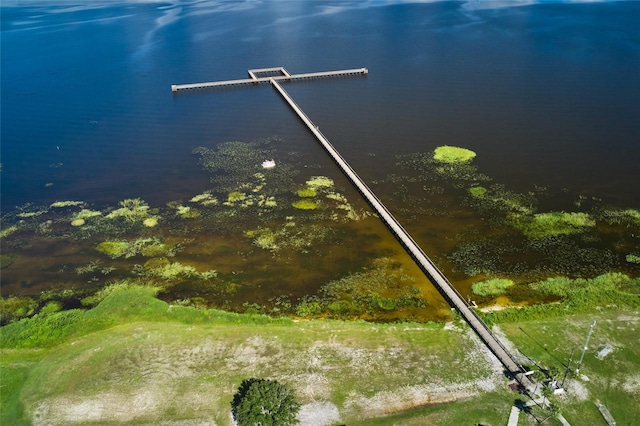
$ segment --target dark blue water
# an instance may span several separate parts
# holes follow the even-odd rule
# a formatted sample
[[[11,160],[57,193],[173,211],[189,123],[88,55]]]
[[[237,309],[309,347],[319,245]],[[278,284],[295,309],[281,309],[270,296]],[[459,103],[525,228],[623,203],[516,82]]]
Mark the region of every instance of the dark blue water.
[[[476,165],[496,180],[521,190],[536,185],[553,185],[604,198],[622,206],[639,206],[640,146],[640,4],[634,1],[569,4],[554,2],[518,7],[478,9],[475,2],[381,5],[378,1],[338,2],[231,2],[137,3],[91,7],[2,7],[2,208],[5,212],[17,205],[75,199],[108,204],[131,196],[157,203],[187,197],[207,187],[208,176],[200,170],[190,150],[199,145],[279,135],[296,151],[316,153],[315,143],[271,88],[237,89],[173,96],[170,84],[244,78],[248,68],[283,66],[293,73],[361,67],[371,70],[367,79],[343,79],[292,84],[286,88],[366,180],[380,179],[394,170],[395,155],[430,150],[441,144],[464,146],[477,152]]]

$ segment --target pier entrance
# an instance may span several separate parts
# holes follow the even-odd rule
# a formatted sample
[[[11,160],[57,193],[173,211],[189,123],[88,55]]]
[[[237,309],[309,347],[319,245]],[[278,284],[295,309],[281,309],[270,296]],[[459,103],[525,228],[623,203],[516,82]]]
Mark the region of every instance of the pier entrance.
[[[291,75],[283,67],[248,70],[250,79],[178,85],[171,86],[173,92],[221,87],[249,85],[264,83],[270,83],[309,129],[345,175],[358,190],[394,236],[451,306],[456,309],[489,349],[498,359],[513,378],[526,390],[533,391],[535,385],[524,369],[470,306],[467,302],[397,220],[340,154],[312,121],[296,103],[280,84],[281,81],[288,81],[345,76],[368,75],[367,68]]]

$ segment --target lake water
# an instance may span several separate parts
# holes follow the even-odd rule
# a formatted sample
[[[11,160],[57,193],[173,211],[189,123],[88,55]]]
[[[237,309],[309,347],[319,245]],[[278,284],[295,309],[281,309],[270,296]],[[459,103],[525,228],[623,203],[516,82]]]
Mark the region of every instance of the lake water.
[[[347,160],[406,226],[430,255],[434,255],[461,288],[468,288],[475,275],[449,262],[470,227],[480,226],[485,219],[463,202],[456,188],[443,194],[439,186],[404,185],[416,205],[411,208],[389,175],[401,175],[397,156],[431,152],[440,145],[460,146],[475,151],[477,170],[512,192],[526,194],[546,188],[538,203],[541,211],[570,211],[582,199],[600,209],[638,209],[640,205],[640,31],[640,2],[486,1],[397,2],[355,1],[289,1],[83,2],[21,6],[22,2],[3,2],[1,52],[2,227],[10,227],[16,212],[36,212],[56,201],[77,200],[97,211],[116,207],[120,200],[139,198],[158,209],[175,200],[183,201],[212,188],[211,174],[199,166],[194,147],[278,136],[278,153],[296,152],[303,171],[306,166],[336,181],[353,204],[366,208],[303,126],[270,86],[172,94],[170,84],[245,78],[248,69],[281,66],[293,73],[367,67],[368,76],[286,84],[286,89]],[[64,239],[58,229],[53,242],[18,234],[5,238],[3,251],[15,257],[12,265],[3,270],[2,285],[4,294],[32,293],[52,285],[57,288],[83,286],[72,277],[52,273],[93,261],[95,243],[108,238],[93,230]],[[289,284],[270,293],[300,297],[328,281],[359,270],[386,250],[399,255],[382,226],[370,220],[353,227],[359,237],[343,240],[363,248],[331,251],[330,244],[316,255],[324,261],[308,269],[307,291]],[[185,248],[183,262],[203,270],[197,259],[216,253],[222,260],[206,264],[216,270],[236,273],[251,251],[252,243],[222,233],[207,235],[210,251]],[[639,250],[638,237],[622,232],[614,238],[602,236],[588,249],[607,250],[620,259]],[[255,256],[251,277],[258,277],[265,264],[285,265],[287,261],[267,252]],[[590,274],[608,269],[637,273],[637,266],[612,261]],[[220,247],[243,246],[243,257],[221,256]],[[193,226],[180,237],[197,240],[203,233]],[[433,213],[435,202],[421,191],[434,195],[438,209],[448,207],[451,214]],[[229,303],[252,302],[249,290]],[[178,233],[166,220],[163,239]],[[375,236],[370,254],[364,235]],[[269,291],[263,290],[256,302],[266,302]],[[100,275],[96,287],[109,281]],[[50,257],[68,256],[56,263]]]

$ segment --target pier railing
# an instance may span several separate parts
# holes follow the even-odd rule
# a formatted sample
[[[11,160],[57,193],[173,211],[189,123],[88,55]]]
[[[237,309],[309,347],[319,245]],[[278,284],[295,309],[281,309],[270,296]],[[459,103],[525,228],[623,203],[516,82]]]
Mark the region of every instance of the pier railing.
[[[248,71],[251,78],[247,79],[229,80],[224,81],[171,85],[172,92],[175,93],[181,91],[220,88],[234,86],[252,85],[269,83],[272,80],[297,81],[297,80],[314,79],[368,74],[368,70],[365,68],[352,69],[333,71],[296,74],[291,74],[282,67],[271,68],[253,69]],[[261,73],[280,73],[280,75],[261,77],[257,77]]]

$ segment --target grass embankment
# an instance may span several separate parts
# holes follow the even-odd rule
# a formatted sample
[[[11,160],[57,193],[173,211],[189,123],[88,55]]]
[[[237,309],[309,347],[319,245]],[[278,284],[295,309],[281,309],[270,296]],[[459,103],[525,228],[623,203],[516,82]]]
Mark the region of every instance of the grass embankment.
[[[466,328],[450,330],[436,324],[374,324],[362,322],[318,321],[295,321],[170,305],[155,298],[153,288],[130,285],[115,288],[92,310],[62,312],[38,316],[8,325],[0,329],[0,342],[2,349],[2,424],[156,424],[160,421],[208,421],[221,425],[230,424],[230,402],[238,384],[248,377],[272,378],[291,384],[296,390],[310,424],[329,424],[334,420],[356,425],[360,420],[438,402],[442,403],[505,387],[506,381],[500,377],[500,370]],[[474,413],[473,421],[503,422],[511,398],[505,393],[498,411],[492,406]],[[442,424],[448,424],[447,415],[442,414]]]
[[[508,390],[500,368],[465,327],[454,328],[433,324],[383,324],[331,321],[297,321],[171,305],[154,298],[154,288],[131,285],[116,286],[95,308],[87,311],[70,311],[38,316],[0,328],[2,402],[0,423],[13,425],[42,424],[157,424],[162,421],[184,424],[231,424],[230,402],[238,384],[247,377],[272,378],[294,386],[309,424],[317,425],[343,422],[350,425],[415,424],[453,425],[466,424],[505,424],[514,401],[524,397]],[[576,349],[574,368],[591,321],[598,320],[578,378],[570,376],[566,381],[567,395],[555,397],[561,411],[571,424],[604,424],[593,402],[598,400],[606,405],[620,425],[631,425],[640,415],[640,350],[637,346],[640,318],[637,308],[610,308],[548,319],[504,322],[499,327],[518,349],[560,378],[572,349]],[[601,361],[594,355],[606,344],[614,350]],[[521,424],[532,423],[533,418],[521,416]],[[560,424],[553,418],[547,424]]]
[[[571,425],[605,425],[604,419],[593,402],[600,401],[608,408],[618,425],[636,425],[640,416],[640,348],[637,343],[640,332],[640,312],[636,310],[612,308],[606,310],[595,310],[589,314],[580,314],[532,321],[503,323],[500,328],[514,345],[525,355],[535,360],[538,365],[557,373],[556,377],[562,381],[571,353],[574,350],[570,373],[565,383],[567,395],[556,397],[560,410]],[[581,366],[579,378],[571,372],[576,370],[591,323],[595,320],[596,324]],[[596,356],[607,344],[614,350],[601,359]]]

